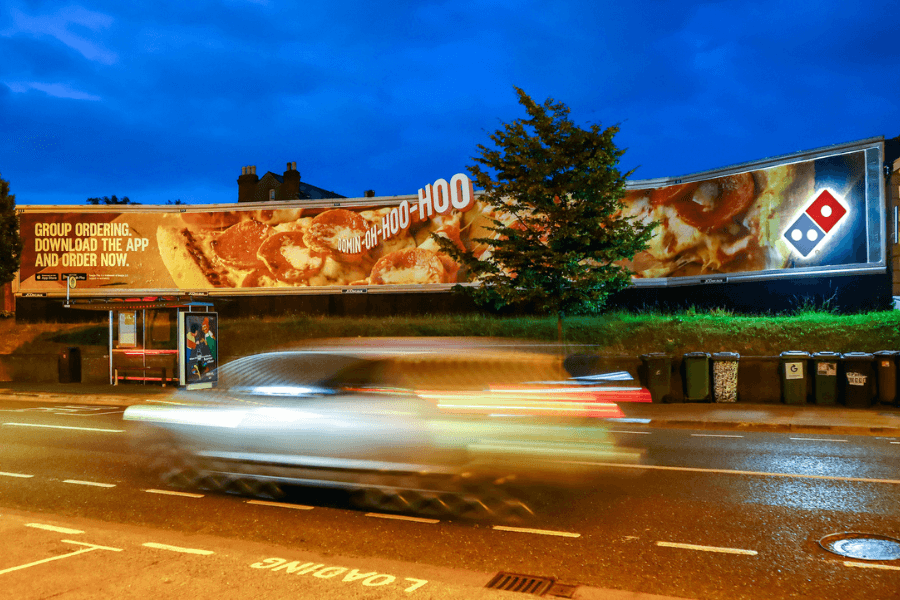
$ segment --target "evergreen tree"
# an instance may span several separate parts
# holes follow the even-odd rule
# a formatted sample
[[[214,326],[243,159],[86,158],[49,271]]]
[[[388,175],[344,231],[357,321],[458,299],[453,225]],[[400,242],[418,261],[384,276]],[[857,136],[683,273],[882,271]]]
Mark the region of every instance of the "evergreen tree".
[[[126,196],[120,199],[115,194],[111,197],[93,198],[87,198],[86,203],[94,205],[131,205],[140,204],[140,203],[132,201]]]
[[[475,240],[488,246],[488,251],[478,258],[470,251],[461,251],[446,239],[438,239],[442,249],[464,265],[482,285],[468,289],[478,303],[496,306],[521,305],[540,312],[557,315],[561,340],[563,315],[601,311],[610,295],[630,285],[630,271],[615,262],[629,258],[645,248],[655,226],[638,224],[620,214],[626,179],[632,172],[621,174],[617,167],[623,152],[612,141],[619,127],[602,128],[596,123],[585,129],[576,126],[569,117],[569,107],[549,99],[538,105],[522,89],[514,88],[529,117],[506,124],[489,136],[496,148],[478,145],[480,155],[469,169],[484,194],[481,199],[493,208],[493,237]]]
[[[0,284],[5,284],[13,280],[20,266],[22,247],[18,217],[15,211],[15,195],[9,195],[9,183],[0,177]]]

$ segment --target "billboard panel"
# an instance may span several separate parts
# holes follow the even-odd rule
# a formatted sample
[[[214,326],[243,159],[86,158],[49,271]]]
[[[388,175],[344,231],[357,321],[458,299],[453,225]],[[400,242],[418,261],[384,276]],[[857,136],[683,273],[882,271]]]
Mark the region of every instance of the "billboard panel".
[[[438,251],[432,233],[447,238],[461,247],[483,252],[473,238],[484,237],[492,213],[476,199],[470,179],[458,174],[448,181],[440,179],[414,196],[332,202],[286,202],[196,207],[23,207],[19,216],[24,245],[17,292],[21,295],[65,296],[66,279],[73,274],[80,280],[73,296],[121,295],[133,292],[172,293],[245,294],[374,291],[380,288],[412,290],[448,289],[467,280],[457,264]]]
[[[884,204],[880,173],[882,143],[880,139],[817,150],[673,180],[633,181],[624,202],[624,214],[643,222],[660,222],[647,250],[636,255],[632,261],[624,261],[634,272],[636,285],[670,285],[855,271],[885,269],[884,244]]]

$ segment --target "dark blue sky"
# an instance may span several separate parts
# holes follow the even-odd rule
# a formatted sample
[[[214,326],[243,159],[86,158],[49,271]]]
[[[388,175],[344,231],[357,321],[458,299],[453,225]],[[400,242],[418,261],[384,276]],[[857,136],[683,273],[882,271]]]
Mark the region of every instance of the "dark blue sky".
[[[465,170],[477,148],[500,123],[524,116],[512,86],[520,86],[538,102],[550,97],[569,105],[575,122],[622,126],[616,143],[628,149],[621,165],[638,179],[678,175],[879,135],[900,136],[900,46],[894,1],[747,1],[703,3],[603,0],[463,2],[332,0],[328,2],[247,1],[55,2],[4,0],[0,14],[0,170],[20,204],[83,204],[87,197],[116,195],[147,204],[179,199],[191,203],[234,203],[242,165],[282,173],[288,161],[296,161],[304,181],[354,198],[373,188],[378,196],[415,193],[423,185]]]

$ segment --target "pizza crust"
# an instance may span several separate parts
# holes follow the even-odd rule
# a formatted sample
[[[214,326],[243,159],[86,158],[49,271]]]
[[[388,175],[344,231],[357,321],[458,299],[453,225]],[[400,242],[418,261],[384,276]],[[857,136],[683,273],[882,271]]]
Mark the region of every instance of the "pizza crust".
[[[216,287],[188,250],[191,242],[186,234],[187,229],[184,225],[180,227],[162,225],[157,228],[157,243],[162,260],[179,289],[211,289]],[[227,274],[222,271],[217,275],[227,277]],[[227,285],[221,287],[231,287]]]

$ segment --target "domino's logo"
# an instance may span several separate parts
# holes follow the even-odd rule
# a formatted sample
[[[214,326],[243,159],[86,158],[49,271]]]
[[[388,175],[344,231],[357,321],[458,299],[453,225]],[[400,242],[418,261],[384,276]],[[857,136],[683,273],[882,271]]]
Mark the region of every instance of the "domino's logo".
[[[828,189],[821,191],[817,196],[786,231],[783,236],[790,245],[804,257],[808,256],[845,217],[848,211],[844,206]]]

